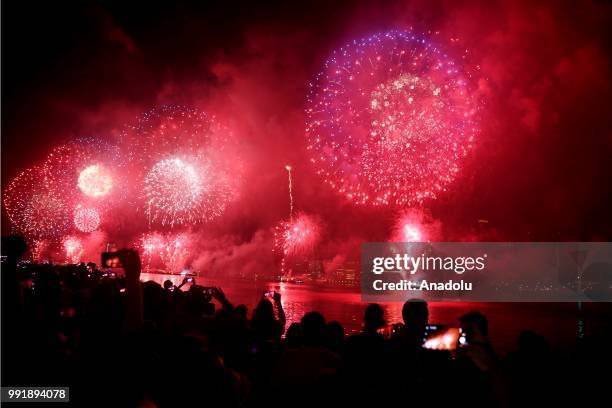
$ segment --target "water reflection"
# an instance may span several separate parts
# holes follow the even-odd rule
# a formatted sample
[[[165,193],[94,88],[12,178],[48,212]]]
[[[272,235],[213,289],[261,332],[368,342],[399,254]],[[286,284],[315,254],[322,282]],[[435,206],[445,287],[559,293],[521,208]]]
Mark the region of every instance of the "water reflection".
[[[521,329],[532,329],[546,336],[553,345],[568,346],[574,342],[576,331],[576,310],[574,304],[538,304],[472,303],[439,302],[430,304],[430,323],[441,324],[457,324],[458,317],[471,310],[480,309],[490,320],[490,336],[496,347],[503,351],[513,349],[518,335]],[[217,286],[222,287],[227,297],[234,305],[245,304],[249,309],[249,315],[266,290],[275,290],[281,293],[282,303],[287,317],[288,325],[301,319],[306,312],[315,310],[321,312],[328,320],[337,320],[344,326],[347,334],[361,330],[362,315],[366,305],[361,300],[360,293],[353,289],[335,288],[288,283],[240,281],[196,278],[196,284],[204,286]],[[382,303],[388,323],[401,322],[402,303]],[[183,280],[183,276],[143,273],[141,277],[143,281],[151,280],[162,284],[167,278],[178,286]]]

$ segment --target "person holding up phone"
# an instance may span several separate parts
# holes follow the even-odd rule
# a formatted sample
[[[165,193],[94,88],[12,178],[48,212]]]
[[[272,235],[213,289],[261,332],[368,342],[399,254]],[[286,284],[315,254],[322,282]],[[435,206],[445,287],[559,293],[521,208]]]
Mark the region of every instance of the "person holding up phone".
[[[251,325],[257,339],[261,341],[275,340],[280,341],[282,335],[286,324],[286,318],[281,301],[281,295],[279,292],[266,290],[263,294],[262,298],[259,302],[253,313]],[[276,306],[276,311],[276,318],[274,309]]]

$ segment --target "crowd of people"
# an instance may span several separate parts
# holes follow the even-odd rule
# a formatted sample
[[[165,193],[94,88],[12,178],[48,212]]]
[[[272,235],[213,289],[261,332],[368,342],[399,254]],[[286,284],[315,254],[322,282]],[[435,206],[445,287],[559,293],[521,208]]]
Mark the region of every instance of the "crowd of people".
[[[596,370],[609,367],[609,354],[603,337],[582,339],[571,352],[561,353],[551,350],[546,339],[530,330],[521,332],[516,351],[504,356],[498,355],[488,338],[488,319],[476,310],[458,319],[465,340],[453,351],[430,350],[423,347],[423,337],[428,321],[428,304],[421,300],[406,301],[402,311],[402,322],[387,322],[383,308],[377,304],[364,305],[363,331],[347,337],[341,322],[329,321],[318,311],[309,311],[299,321],[287,325],[280,292],[262,292],[262,298],[252,311],[245,305],[233,305],[221,289],[187,284],[176,287],[171,283],[140,282],[140,261],[136,251],[124,250],[117,252],[126,277],[121,277],[90,264],[68,265],[18,263],[25,246],[16,238],[2,239],[2,386],[69,386],[71,404],[78,406],[184,407],[328,406],[384,406],[391,403],[406,406],[520,406],[584,403],[603,390],[608,377]],[[390,334],[380,329],[392,327]]]

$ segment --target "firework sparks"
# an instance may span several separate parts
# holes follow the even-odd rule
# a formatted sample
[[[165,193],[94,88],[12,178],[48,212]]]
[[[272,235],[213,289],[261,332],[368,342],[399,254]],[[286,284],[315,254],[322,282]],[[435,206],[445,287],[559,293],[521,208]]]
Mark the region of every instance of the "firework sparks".
[[[147,216],[150,228],[154,223],[172,227],[183,224],[192,224],[209,221],[223,214],[227,206],[236,196],[237,187],[242,173],[242,165],[230,149],[232,132],[218,123],[215,118],[197,110],[178,106],[162,106],[143,115],[136,126],[125,130],[121,136],[133,174],[142,181],[141,195],[143,211]]]
[[[78,206],[75,210],[73,220],[75,227],[79,230],[83,232],[90,232],[95,231],[98,227],[101,220],[100,215],[97,210],[93,208],[89,208]]]
[[[63,239],[62,244],[65,252],[66,258],[66,262],[74,264],[79,263],[81,256],[83,252],[83,247],[81,241],[78,237],[72,236],[68,236]]]
[[[200,201],[204,188],[204,182],[200,174],[194,166],[178,158],[160,160],[151,170],[145,178],[144,193],[147,198],[147,215],[150,223],[158,217],[162,217],[162,225],[193,221],[199,211]]]
[[[404,210],[398,213],[394,222],[392,234],[390,240],[394,242],[429,242],[440,238],[441,225],[439,221],[434,219],[428,212],[417,209]]]
[[[306,113],[308,118],[307,131],[311,160],[326,183],[355,203],[379,205],[413,205],[434,198],[456,178],[461,160],[469,151],[478,127],[476,121],[477,104],[471,90],[469,75],[462,72],[457,64],[433,45],[411,33],[392,31],[354,41],[334,52],[312,86]]]
[[[405,223],[401,228],[402,241],[407,242],[421,242],[423,235],[419,228],[415,224]]]
[[[290,220],[294,219],[293,218],[293,197],[292,180],[292,176],[291,174],[292,168],[290,165],[286,165],[285,168],[287,170],[288,174],[288,189],[289,193],[290,211]]]
[[[285,257],[300,255],[307,255],[313,251],[320,237],[320,229],[318,221],[314,217],[301,213],[296,216],[292,222],[283,221],[276,226],[274,231],[275,241],[275,251]]]
[[[125,198],[125,179],[119,175],[123,173],[123,162],[121,154],[116,146],[97,138],[79,138],[52,149],[42,166],[42,172],[47,184],[57,191],[61,191],[65,196],[68,204],[73,208],[78,204],[85,203],[101,208],[111,207]]]
[[[92,197],[101,197],[107,195],[111,190],[113,185],[112,178],[108,170],[103,165],[95,164],[87,167],[81,171],[78,177],[78,188],[86,195]]]
[[[47,249],[49,245],[48,241],[44,239],[35,239],[32,243],[30,251],[31,252],[32,260],[35,262],[41,262],[43,255]]]
[[[35,167],[23,172],[12,181],[5,193],[4,203],[14,229],[29,239],[55,238],[66,232],[70,226],[70,212],[69,205],[63,200],[63,196],[50,186],[39,168]]]
[[[181,271],[189,254],[190,241],[186,234],[170,234],[166,235],[156,232],[143,234],[140,239],[138,245],[141,251],[143,258],[146,272],[151,270],[152,265],[158,265],[164,268],[168,272],[173,273]]]

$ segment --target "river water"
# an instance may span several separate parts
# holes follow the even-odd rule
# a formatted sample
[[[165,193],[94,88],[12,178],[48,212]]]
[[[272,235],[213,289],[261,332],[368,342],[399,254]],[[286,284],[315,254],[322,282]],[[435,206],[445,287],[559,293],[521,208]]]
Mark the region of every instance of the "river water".
[[[468,311],[477,310],[483,313],[489,320],[490,337],[496,349],[502,353],[515,349],[517,337],[522,329],[529,329],[545,336],[555,349],[566,349],[572,346],[580,329],[587,334],[599,330],[612,317],[612,304],[583,304],[580,314],[576,303],[480,303],[454,302],[430,302],[429,307],[431,324],[457,324],[460,316]],[[281,293],[281,298],[288,322],[299,321],[307,311],[320,311],[328,320],[337,320],[344,326],[347,334],[355,333],[361,329],[362,318],[366,303],[362,302],[358,289],[350,288],[327,287],[318,285],[255,281],[242,281],[196,278],[197,284],[204,286],[218,286],[223,289],[228,299],[235,305],[243,303],[249,307],[249,314],[262,296],[264,290],[275,290]],[[401,322],[401,313],[402,303],[381,303],[385,311],[388,323]],[[143,281],[152,280],[162,284],[164,280],[169,279],[178,286],[184,277],[176,275],[152,274],[143,273],[141,277]]]

